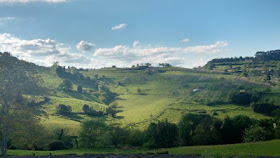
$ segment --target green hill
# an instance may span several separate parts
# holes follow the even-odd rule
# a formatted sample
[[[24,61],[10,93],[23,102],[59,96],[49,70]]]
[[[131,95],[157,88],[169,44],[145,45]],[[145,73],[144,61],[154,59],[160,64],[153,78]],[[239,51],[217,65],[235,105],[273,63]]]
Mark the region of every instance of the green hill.
[[[11,66],[15,66],[31,74],[40,80],[40,85],[46,89],[45,97],[49,98],[45,101],[41,101],[40,97],[34,100],[49,116],[42,118],[42,123],[50,130],[58,128],[65,128],[69,130],[71,135],[77,135],[82,121],[93,117],[100,117],[104,119],[109,123],[120,123],[122,127],[146,129],[149,123],[159,120],[167,119],[171,122],[177,123],[182,115],[188,113],[197,113],[208,114],[222,119],[227,116],[231,117],[242,114],[257,119],[270,118],[270,115],[253,112],[249,105],[244,106],[229,100],[230,93],[244,93],[252,95],[257,95],[259,100],[264,101],[268,99],[279,106],[279,96],[280,92],[279,85],[274,82],[264,82],[252,77],[244,77],[239,73],[229,73],[239,64],[241,68],[248,64],[250,58],[238,61],[225,62],[221,63],[214,60],[210,61],[204,68],[214,64],[215,71],[202,69],[191,69],[172,67],[150,67],[146,66],[131,68],[114,68],[92,69],[78,69],[74,67],[60,67],[57,62],[51,67],[43,67],[20,60],[7,54],[2,53],[0,57],[1,63],[7,63]],[[58,113],[57,108],[61,104],[71,107],[72,112],[63,115]],[[83,108],[85,104],[96,112],[102,113],[102,116],[91,115],[84,113]],[[61,85],[64,80],[69,80],[73,86],[68,90],[63,89]],[[225,71],[219,71],[231,64],[233,69]],[[116,114],[108,112],[112,106]],[[77,91],[78,86],[82,86],[82,92]],[[251,67],[247,66],[246,71],[250,72]],[[276,76],[270,80],[279,80]]]

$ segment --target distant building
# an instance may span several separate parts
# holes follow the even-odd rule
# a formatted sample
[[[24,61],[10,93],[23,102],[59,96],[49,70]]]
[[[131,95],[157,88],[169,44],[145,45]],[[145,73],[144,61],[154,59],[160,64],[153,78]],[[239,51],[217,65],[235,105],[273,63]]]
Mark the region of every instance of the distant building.
[[[196,88],[192,90],[194,91],[192,92],[196,92],[200,89]]]

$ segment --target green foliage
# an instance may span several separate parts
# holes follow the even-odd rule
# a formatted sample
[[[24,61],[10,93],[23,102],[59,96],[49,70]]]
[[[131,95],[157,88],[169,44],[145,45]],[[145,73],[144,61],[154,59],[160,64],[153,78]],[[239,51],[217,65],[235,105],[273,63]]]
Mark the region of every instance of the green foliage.
[[[64,146],[63,150],[64,149],[69,149],[73,148],[73,141],[71,137],[68,133],[67,130],[61,129],[56,129],[54,132],[54,137],[55,141],[59,141],[63,142]],[[59,150],[61,149],[57,149],[55,150]]]
[[[109,136],[108,127],[104,122],[103,120],[97,119],[93,119],[91,120],[87,120],[82,123],[82,126],[79,138],[80,138],[80,142],[82,147],[87,148],[102,147],[106,146],[110,143]]]
[[[115,117],[117,112],[118,111],[114,108],[109,106],[109,107],[106,108],[106,114],[112,117]]]
[[[228,96],[228,99],[230,103],[232,103],[240,105],[249,105],[251,102],[251,98],[252,98],[251,94],[244,92],[230,92]]]
[[[214,118],[208,117],[204,117],[196,127],[193,132],[194,133],[193,138],[193,140],[194,144],[199,145],[206,145],[219,144],[222,142],[221,138],[221,134],[220,129],[222,122]]]
[[[72,113],[72,109],[71,106],[66,105],[62,104],[59,104],[56,109],[57,113],[63,115],[64,115]]]
[[[146,133],[143,131],[139,131],[141,130],[133,129],[135,130],[130,130],[129,133],[128,144],[132,145],[133,146],[139,146],[139,147],[143,146],[144,142],[145,144],[146,138]]]
[[[176,125],[171,123],[166,120],[164,121],[160,121],[157,123],[151,123],[148,128],[146,132],[147,133],[148,145],[152,145],[150,146],[146,146],[151,148],[155,147],[159,148],[162,147],[172,147],[177,145],[178,139],[178,130]]]
[[[118,126],[113,126],[109,127],[109,129],[110,142],[114,147],[118,147],[121,144],[125,144],[128,138],[129,132],[124,129],[123,129]]]
[[[261,127],[258,125],[253,125],[249,127],[250,128],[245,129],[243,138],[244,142],[248,143],[249,142],[254,142],[268,140],[271,136],[270,137],[271,133],[268,130],[263,127]]]
[[[69,91],[73,89],[73,85],[70,80],[66,79],[64,80],[63,81],[59,86],[59,89],[67,91]]]
[[[232,120],[233,126],[232,131],[232,135],[231,135],[233,142],[233,143],[237,143],[242,142],[242,137],[244,130],[254,124],[254,120],[249,118],[248,116],[238,115],[240,116],[233,117]]]
[[[279,107],[274,105],[274,104],[268,102],[262,103],[258,102],[254,102],[250,104],[250,106],[252,110],[253,111],[257,113],[263,113],[261,114],[271,115],[273,111],[277,110],[278,108],[279,110]]]
[[[63,142],[59,140],[58,140],[51,142],[48,146],[49,150],[52,150],[50,151],[55,150],[61,150],[66,148]]]
[[[83,91],[83,87],[80,85],[78,85],[77,88],[77,92],[82,93]]]
[[[82,109],[84,113],[89,115],[92,116],[103,116],[103,113],[101,111],[97,111],[91,107],[88,106],[90,105],[84,104],[82,108]]]
[[[139,87],[137,90],[137,94],[141,94],[141,89]]]

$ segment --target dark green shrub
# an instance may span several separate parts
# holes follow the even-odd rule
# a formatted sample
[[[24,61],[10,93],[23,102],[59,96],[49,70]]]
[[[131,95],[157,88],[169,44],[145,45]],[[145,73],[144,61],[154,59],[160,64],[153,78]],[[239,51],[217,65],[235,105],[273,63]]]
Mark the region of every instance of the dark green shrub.
[[[60,150],[65,149],[65,146],[63,142],[59,140],[57,140],[52,142],[48,145],[49,149],[50,150]]]

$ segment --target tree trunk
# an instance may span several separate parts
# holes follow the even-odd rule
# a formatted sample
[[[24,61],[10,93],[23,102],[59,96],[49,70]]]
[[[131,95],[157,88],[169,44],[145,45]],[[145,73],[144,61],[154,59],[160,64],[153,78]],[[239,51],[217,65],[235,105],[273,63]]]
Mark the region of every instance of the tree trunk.
[[[4,157],[7,158],[7,141],[8,139],[6,133],[3,133],[1,145],[0,144],[1,148],[1,152]]]

